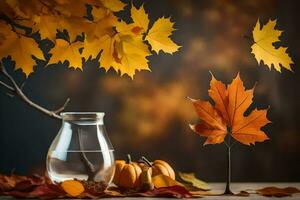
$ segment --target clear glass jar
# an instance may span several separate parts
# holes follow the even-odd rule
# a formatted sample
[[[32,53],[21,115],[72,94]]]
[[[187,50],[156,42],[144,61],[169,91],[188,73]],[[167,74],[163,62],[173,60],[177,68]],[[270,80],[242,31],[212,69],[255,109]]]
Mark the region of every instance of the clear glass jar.
[[[114,172],[114,151],[106,132],[103,120],[105,113],[87,112],[66,112],[61,114],[63,120],[61,129],[49,148],[47,159],[47,171],[50,179],[55,182],[60,182],[72,179],[85,180],[99,182],[106,186],[111,182]]]

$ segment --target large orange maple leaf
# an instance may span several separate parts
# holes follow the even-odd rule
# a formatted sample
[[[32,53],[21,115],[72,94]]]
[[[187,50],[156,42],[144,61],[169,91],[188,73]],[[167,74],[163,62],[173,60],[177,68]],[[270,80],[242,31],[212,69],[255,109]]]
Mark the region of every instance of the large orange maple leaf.
[[[214,106],[208,101],[190,99],[192,102],[199,117],[202,121],[198,124],[194,125],[190,125],[191,129],[201,136],[207,137],[205,144],[215,144],[222,143],[228,134],[236,140],[245,145],[255,144],[255,142],[262,142],[270,138],[260,129],[270,122],[267,118],[267,113],[268,109],[261,109],[263,110],[254,109],[248,116],[243,115],[252,103],[254,88],[246,90],[240,77],[238,74],[231,84],[227,85],[215,79],[213,75],[210,84],[209,95],[214,102]]]

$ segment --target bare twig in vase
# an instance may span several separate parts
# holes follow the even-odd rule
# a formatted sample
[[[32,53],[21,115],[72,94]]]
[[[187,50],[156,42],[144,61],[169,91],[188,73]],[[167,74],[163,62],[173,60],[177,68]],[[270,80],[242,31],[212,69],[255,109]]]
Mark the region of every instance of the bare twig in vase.
[[[93,181],[96,171],[95,167],[94,166],[89,160],[84,151],[84,148],[81,141],[82,141],[81,136],[81,132],[79,129],[78,134],[78,139],[79,147],[81,151],[81,159],[85,167],[86,171],[88,175],[88,179],[86,180],[90,181]]]

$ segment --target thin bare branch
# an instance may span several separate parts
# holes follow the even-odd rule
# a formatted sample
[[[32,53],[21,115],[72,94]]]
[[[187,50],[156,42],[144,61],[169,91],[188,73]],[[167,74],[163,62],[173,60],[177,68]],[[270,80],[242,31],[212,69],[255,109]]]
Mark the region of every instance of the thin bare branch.
[[[22,91],[26,83],[26,81],[25,81],[21,84],[20,88]]]
[[[15,89],[7,84],[1,81],[0,80],[0,85],[1,85],[7,89],[12,92],[15,92]]]
[[[9,93],[5,93],[8,97],[12,98],[15,97],[13,94]]]
[[[80,149],[82,150],[81,153],[81,158],[85,166],[86,170],[88,174],[88,181],[93,181],[93,180],[96,170],[93,164],[91,163],[83,150],[84,149],[82,145],[82,141],[81,136],[82,134],[80,129],[79,129],[77,134],[78,136],[78,140]]]
[[[14,92],[15,96],[19,97],[20,99],[30,106],[43,113],[49,116],[57,119],[61,119],[61,116],[57,114],[62,111],[67,105],[70,100],[68,98],[66,101],[63,106],[58,109],[55,111],[51,111],[37,104],[32,101],[26,96],[18,85],[13,78],[6,70],[4,66],[0,64],[0,69],[4,76],[10,81],[13,86],[14,87],[12,87],[8,85],[3,82],[0,83],[3,86]]]
[[[70,101],[70,98],[68,98],[62,106],[56,110],[52,111],[57,114],[63,111],[67,106]]]

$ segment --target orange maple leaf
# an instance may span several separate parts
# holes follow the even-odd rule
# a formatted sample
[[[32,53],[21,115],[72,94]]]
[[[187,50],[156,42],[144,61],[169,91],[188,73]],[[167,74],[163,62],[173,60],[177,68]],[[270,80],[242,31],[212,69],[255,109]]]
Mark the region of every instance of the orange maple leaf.
[[[215,79],[213,75],[210,84],[209,95],[214,102],[214,106],[208,101],[190,99],[192,102],[199,117],[202,121],[198,124],[194,125],[190,125],[191,129],[201,136],[207,137],[205,144],[215,144],[222,143],[228,134],[236,140],[245,145],[255,144],[255,142],[262,142],[270,138],[260,129],[270,122],[267,118],[267,113],[268,109],[261,109],[263,110],[254,109],[248,116],[243,115],[252,103],[254,88],[246,90],[240,77],[238,74],[231,84],[227,85]]]

